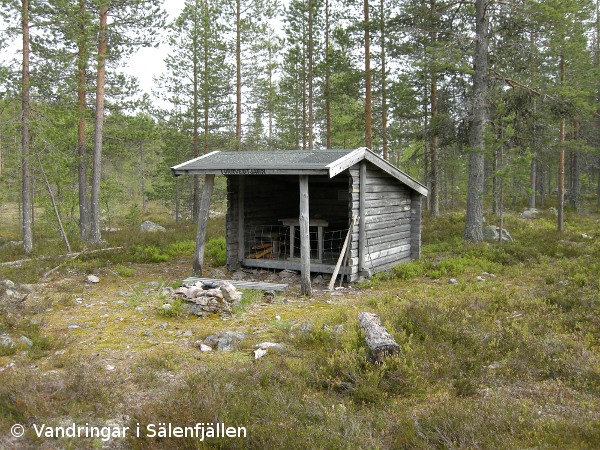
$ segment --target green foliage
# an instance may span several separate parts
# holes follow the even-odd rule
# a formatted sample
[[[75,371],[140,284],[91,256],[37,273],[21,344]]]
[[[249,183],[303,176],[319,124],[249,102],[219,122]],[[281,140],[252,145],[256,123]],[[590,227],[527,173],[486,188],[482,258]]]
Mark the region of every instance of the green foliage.
[[[208,241],[205,248],[206,255],[213,266],[221,266],[225,265],[226,261],[226,243],[224,237],[219,237]]]

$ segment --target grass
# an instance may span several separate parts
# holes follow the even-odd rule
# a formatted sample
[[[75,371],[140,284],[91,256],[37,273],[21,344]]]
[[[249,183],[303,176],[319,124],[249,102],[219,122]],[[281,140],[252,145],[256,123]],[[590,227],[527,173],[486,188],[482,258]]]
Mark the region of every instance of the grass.
[[[554,218],[549,214],[530,222],[508,215],[505,223],[516,242],[502,244],[463,244],[464,217],[457,213],[425,220],[423,258],[380,275],[339,297],[321,293],[308,300],[295,292],[278,293],[273,304],[264,303],[261,292],[245,290],[241,305],[231,317],[201,319],[187,315],[173,302],[171,312],[160,312],[166,298],[146,282],[159,280],[159,287],[171,285],[189,269],[189,237],[184,233],[157,241],[155,237],[134,238],[123,252],[109,257],[87,258],[66,269],[83,270],[85,264],[102,275],[100,286],[54,282],[37,298],[19,308],[0,310],[0,333],[9,333],[18,345],[0,357],[0,421],[3,437],[13,423],[115,422],[135,429],[136,424],[169,423],[178,426],[215,421],[248,428],[247,438],[213,439],[137,437],[134,433],[114,444],[133,449],[208,448],[483,448],[595,448],[600,440],[600,217],[597,213],[573,217],[562,234],[554,232]],[[363,333],[357,326],[357,313],[364,310],[376,312],[401,347],[401,354],[376,365],[368,363]],[[200,353],[193,342],[226,330],[244,331],[248,336],[231,352]],[[280,342],[287,350],[254,360],[252,345],[264,341]],[[168,256],[168,263],[134,262],[136,245]],[[102,443],[58,439],[56,445],[67,448],[89,448]],[[44,444],[29,430],[21,442],[33,447]],[[35,350],[16,340],[22,333],[33,339]],[[117,291],[124,289],[133,294],[121,301]],[[81,327],[66,332],[74,321]],[[83,305],[73,301],[75,296],[83,298]]]

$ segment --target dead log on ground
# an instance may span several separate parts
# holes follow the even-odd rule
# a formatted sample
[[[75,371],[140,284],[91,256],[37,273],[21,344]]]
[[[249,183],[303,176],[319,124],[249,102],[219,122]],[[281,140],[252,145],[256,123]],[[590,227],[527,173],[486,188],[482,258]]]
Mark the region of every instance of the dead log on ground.
[[[399,353],[400,347],[382,324],[380,318],[375,314],[366,312],[362,312],[358,314],[359,326],[364,330],[366,344],[369,347],[372,360],[376,362],[382,362],[388,356],[394,355]]]

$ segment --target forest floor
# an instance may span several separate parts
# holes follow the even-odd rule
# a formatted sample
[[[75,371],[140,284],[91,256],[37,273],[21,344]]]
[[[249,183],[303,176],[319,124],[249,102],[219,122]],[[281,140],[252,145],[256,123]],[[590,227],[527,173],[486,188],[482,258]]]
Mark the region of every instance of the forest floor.
[[[363,283],[332,292],[317,289],[310,298],[302,296],[294,284],[267,304],[261,292],[244,290],[242,306],[226,317],[201,318],[188,314],[179,302],[167,311],[161,306],[171,298],[162,288],[178,286],[191,272],[190,228],[170,231],[160,237],[111,236],[110,246],[124,244],[125,250],[67,260],[55,259],[19,267],[0,267],[0,281],[10,279],[15,283],[14,292],[29,293],[24,300],[6,301],[6,285],[1,289],[0,332],[0,448],[115,448],[527,448],[594,448],[600,440],[600,214],[596,211],[567,217],[567,230],[561,234],[554,231],[554,217],[547,211],[532,221],[509,215],[505,220],[515,242],[471,245],[462,243],[463,214],[449,214],[425,221],[423,258]],[[382,364],[371,364],[357,318],[359,311],[376,312],[401,347],[401,353]],[[216,423],[246,428],[246,437],[152,437],[152,425],[193,426],[197,423]],[[96,426],[115,433],[111,437],[38,437],[36,431],[43,423],[49,427]],[[200,352],[198,341],[226,331],[245,333],[230,351]],[[264,358],[254,359],[254,346],[264,341],[283,344],[284,352],[268,351]],[[17,251],[0,249],[0,260],[18,259]],[[23,424],[24,436],[12,436],[13,425]],[[97,285],[84,281],[89,272],[100,277]],[[60,263],[60,268],[42,280],[40,276]],[[215,224],[212,235],[218,237],[220,224]]]

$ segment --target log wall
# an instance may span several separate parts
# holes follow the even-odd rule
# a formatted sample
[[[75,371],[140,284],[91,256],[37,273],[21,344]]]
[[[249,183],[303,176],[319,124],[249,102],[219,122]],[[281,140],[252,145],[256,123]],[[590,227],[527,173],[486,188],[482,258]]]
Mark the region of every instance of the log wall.
[[[413,242],[413,208],[415,219],[418,214],[419,239],[420,241],[420,209],[417,209],[417,202],[420,206],[420,195],[416,194],[414,200],[412,196],[412,190],[401,184],[394,178],[369,163],[366,169],[366,178],[364,182],[365,215],[364,270],[371,273],[379,272],[388,269],[397,264],[411,259]],[[359,215],[360,203],[360,166],[356,165],[350,169],[352,202],[351,207],[352,215]],[[359,279],[358,264],[360,256],[360,229],[354,229],[352,244],[352,261],[356,263],[352,271],[352,280]]]

